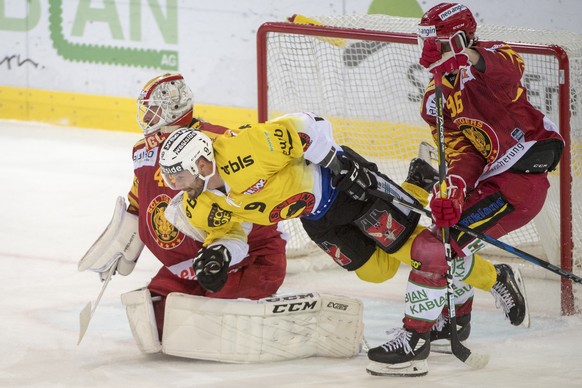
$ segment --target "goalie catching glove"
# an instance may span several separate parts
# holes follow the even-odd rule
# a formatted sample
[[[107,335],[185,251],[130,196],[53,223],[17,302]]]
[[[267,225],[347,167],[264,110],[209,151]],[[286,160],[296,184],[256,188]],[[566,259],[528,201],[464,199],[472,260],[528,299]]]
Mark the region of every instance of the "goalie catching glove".
[[[430,206],[432,213],[432,217],[437,227],[450,227],[458,223],[460,219],[465,198],[466,192],[466,185],[464,180],[460,176],[454,175],[446,176],[446,186],[447,192],[445,197],[441,198],[440,183],[436,183],[433,188],[432,197],[430,202]]]
[[[193,267],[196,275],[197,280],[202,287],[211,292],[218,292],[223,288],[227,280],[228,274],[229,264],[231,260],[231,255],[228,249],[223,245],[220,244],[201,249],[198,254],[194,257]]]

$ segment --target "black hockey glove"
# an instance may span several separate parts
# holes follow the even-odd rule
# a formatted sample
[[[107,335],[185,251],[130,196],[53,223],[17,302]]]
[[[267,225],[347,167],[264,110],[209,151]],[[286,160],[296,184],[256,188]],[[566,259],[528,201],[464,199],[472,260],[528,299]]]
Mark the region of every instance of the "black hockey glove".
[[[367,190],[371,187],[376,186],[376,180],[375,178],[366,167],[361,166],[359,163],[343,154],[338,154],[337,157],[341,167],[338,173],[336,173],[332,179],[332,185],[339,190],[345,192],[353,198],[357,200],[364,201],[368,199]]]
[[[227,280],[229,265],[231,259],[231,255],[227,248],[223,245],[217,245],[201,249],[198,254],[194,257],[193,267],[199,284],[205,289],[212,292],[218,292],[223,288]]]

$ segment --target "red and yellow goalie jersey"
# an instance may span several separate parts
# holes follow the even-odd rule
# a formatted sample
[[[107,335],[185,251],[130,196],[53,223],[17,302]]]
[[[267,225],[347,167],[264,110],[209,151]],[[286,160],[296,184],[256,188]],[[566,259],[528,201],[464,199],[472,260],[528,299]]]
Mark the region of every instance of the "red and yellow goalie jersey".
[[[329,121],[321,119],[310,114],[303,113],[284,116],[262,124],[250,124],[242,127],[237,131],[231,131],[215,139],[213,145],[217,172],[225,182],[226,194],[218,190],[207,190],[196,199],[190,199],[185,192],[177,197],[174,206],[185,215],[192,227],[207,234],[205,245],[221,238],[231,238],[238,239],[240,235],[239,224],[245,222],[268,225],[289,219],[307,215],[315,211],[322,199],[321,168],[313,163],[307,163],[305,156],[310,156],[310,161],[319,162],[323,157],[323,150],[328,151],[333,139],[313,127],[329,125]],[[304,152],[304,147],[309,148],[313,141],[326,145]],[[177,222],[172,214],[171,222]]]
[[[133,149],[134,179],[132,187],[128,195],[130,204],[128,211],[139,216],[139,232],[140,238],[155,257],[168,267],[176,265],[192,258],[202,246],[202,240],[197,241],[186,236],[166,219],[164,212],[171,200],[178,192],[171,189],[165,184],[160,173],[159,160],[159,152],[160,146],[147,150],[144,139],[135,144]],[[267,255],[271,253],[284,253],[285,242],[281,237],[276,225],[267,227],[254,225],[248,237],[249,255],[254,256]],[[224,133],[228,129],[197,120],[191,126],[203,131],[211,137]]]
[[[452,78],[443,75],[443,110],[446,151],[449,173],[461,176],[469,188],[475,187],[477,182],[508,170],[532,147],[538,142],[550,140],[563,142],[555,124],[528,102],[525,88],[520,84],[525,67],[523,60],[509,45],[498,42],[478,44],[475,48],[482,56],[485,64],[485,72],[480,72],[473,66],[462,67],[456,77]],[[431,127],[436,141],[436,113],[434,81],[431,81],[425,93],[421,108],[421,116]]]

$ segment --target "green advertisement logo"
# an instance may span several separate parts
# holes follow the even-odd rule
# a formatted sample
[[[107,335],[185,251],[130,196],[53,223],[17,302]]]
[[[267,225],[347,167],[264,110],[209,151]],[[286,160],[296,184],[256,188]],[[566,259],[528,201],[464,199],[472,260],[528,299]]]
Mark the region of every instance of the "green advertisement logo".
[[[154,68],[165,70],[178,70],[178,52],[171,50],[163,50],[141,49],[107,46],[87,44],[71,43],[65,37],[62,30],[63,21],[62,12],[62,0],[52,0],[49,7],[49,18],[50,32],[54,47],[59,55],[68,60],[75,61]],[[105,7],[97,12],[90,12],[90,2],[81,0],[73,28],[73,33],[81,31],[84,24],[91,21],[118,21],[115,5],[112,0],[104,2]],[[177,27],[177,0],[167,0],[167,16],[164,20],[160,5],[155,1],[147,0],[159,25],[172,25]],[[120,28],[115,28],[118,24],[109,22],[114,36],[120,35]],[[177,34],[173,34],[173,39],[177,44]],[[135,28],[131,35],[136,36]],[[140,12],[133,12],[134,16]]]
[[[165,70],[177,70],[179,61],[178,51],[172,50],[142,49],[93,44],[74,43],[68,40],[63,32],[63,0],[50,0],[49,5],[49,22],[50,36],[54,47],[58,55],[67,60],[81,62],[139,67],[154,68]],[[104,0],[99,7],[91,7],[91,0],[78,0],[76,12],[73,22],[71,35],[82,37],[86,26],[94,22],[103,23],[108,27],[114,40],[124,40],[119,14],[114,0]],[[166,6],[164,11],[159,0],[145,0],[151,11],[158,28],[166,44],[178,44],[178,11],[177,0],[166,0]],[[6,30],[28,32],[37,25],[41,17],[41,6],[39,0],[28,0],[26,9],[28,14],[22,18],[5,16],[5,0],[0,0],[0,30]],[[133,41],[142,41],[142,0],[125,3],[129,8],[129,39]]]

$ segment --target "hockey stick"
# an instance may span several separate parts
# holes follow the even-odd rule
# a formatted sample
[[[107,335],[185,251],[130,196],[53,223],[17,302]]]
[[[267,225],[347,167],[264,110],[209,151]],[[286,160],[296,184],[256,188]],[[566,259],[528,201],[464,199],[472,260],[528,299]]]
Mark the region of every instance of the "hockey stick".
[[[78,340],[77,345],[79,345],[83,338],[88,328],[91,319],[110,280],[111,280],[112,276],[115,271],[117,266],[117,262],[112,265],[107,274],[100,292],[92,308],[92,304],[89,301],[80,313],[80,331]]]
[[[453,228],[490,244],[505,251],[550,271],[558,275],[571,280],[582,285],[582,278],[557,266],[501,241],[492,237],[470,228],[458,224],[453,226]],[[431,212],[427,209],[417,207],[409,203],[402,201],[386,192],[374,189],[375,190],[368,190],[369,193],[374,196],[387,201],[404,206],[418,213],[426,216],[432,218]]]
[[[476,369],[483,368],[488,362],[490,356],[486,355],[472,354],[471,350],[462,344],[458,337],[455,308],[455,296],[453,286],[453,261],[450,240],[450,231],[449,227],[442,227],[442,240],[444,247],[446,260],[448,265],[447,278],[447,293],[449,313],[451,352],[460,360],[471,367]],[[438,135],[438,147],[439,182],[441,198],[447,198],[446,173],[444,128],[443,105],[442,82],[443,74],[439,73],[434,75],[435,87],[436,123],[436,127]]]

